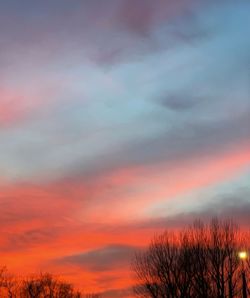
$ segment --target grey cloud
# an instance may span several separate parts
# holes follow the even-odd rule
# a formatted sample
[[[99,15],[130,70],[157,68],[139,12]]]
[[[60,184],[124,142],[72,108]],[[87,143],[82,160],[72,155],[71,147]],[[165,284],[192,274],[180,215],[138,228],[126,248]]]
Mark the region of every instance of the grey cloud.
[[[233,221],[241,226],[250,227],[250,188],[245,189],[239,189],[232,194],[215,197],[201,207],[189,212],[184,212],[176,214],[172,216],[168,216],[164,217],[156,218],[142,222],[132,225],[134,229],[149,229],[149,228],[157,230],[177,228],[183,228],[188,226],[194,222],[194,220],[200,219],[206,222],[210,221],[213,217],[217,217],[221,219],[232,219]]]
[[[181,95],[169,95],[163,96],[160,98],[159,103],[163,106],[167,108],[175,111],[179,111],[188,110],[194,107],[199,104],[202,100],[202,99],[198,97],[194,97],[186,96],[183,94]]]
[[[69,256],[64,257],[56,262],[62,263],[71,264],[85,268],[87,268],[92,271],[107,271],[117,269],[128,265],[133,255],[137,248],[132,246],[122,245],[117,245],[113,244],[115,245],[111,245],[98,249],[94,250],[80,254]]]
[[[86,183],[108,171],[112,171],[133,165],[156,165],[162,162],[169,166],[176,161],[188,160],[193,158],[197,159],[218,154],[229,151],[241,144],[247,143],[250,131],[250,106],[237,115],[214,119],[214,115],[209,115],[212,111],[212,107],[216,108],[216,104],[210,103],[208,99],[205,106],[202,102],[195,102],[196,98],[189,97],[188,103],[182,103],[180,98],[177,103],[175,98],[171,99],[171,105],[177,104],[178,110],[177,117],[173,124],[169,123],[169,118],[164,109],[157,119],[153,114],[150,119],[145,118],[145,122],[160,123],[162,127],[161,132],[154,136],[148,136],[131,140],[129,139],[120,146],[111,147],[114,142],[112,139],[108,151],[97,154],[93,157],[90,150],[86,153],[91,157],[88,159],[81,158],[86,148],[91,148],[91,144],[86,144],[84,138],[84,127],[80,126],[78,130],[72,133],[70,126],[64,141],[61,146],[53,146],[49,149],[40,137],[39,142],[27,146],[25,135],[22,138],[21,142],[14,136],[8,146],[3,144],[2,164],[8,166],[11,164],[4,159],[7,151],[12,158],[11,163],[15,163],[16,171],[18,162],[26,163],[26,167],[22,172],[23,179],[30,176],[33,172],[36,174],[38,168],[40,172],[47,169],[52,169],[45,175],[51,180],[65,178],[77,179],[78,180],[84,178]],[[64,151],[71,153],[67,162],[62,159]],[[54,133],[50,131],[49,137],[57,139],[61,132]],[[229,103],[225,104],[223,109],[232,109]],[[127,129],[139,129],[130,124]],[[108,129],[108,134],[114,135],[112,131]],[[60,169],[60,174],[58,178],[57,169]],[[104,134],[99,133],[100,137],[106,133],[104,129]],[[206,118],[203,118],[204,112],[206,112]],[[22,152],[22,157],[20,160],[20,152]],[[118,126],[115,133],[119,132]],[[13,138],[15,142],[13,147]],[[53,177],[53,169],[55,174]]]
[[[109,170],[119,168],[130,165],[149,165],[161,162],[171,165],[174,161],[178,161],[208,156],[229,150],[238,144],[245,143],[249,136],[250,118],[250,109],[236,117],[218,120],[206,120],[196,119],[195,114],[192,120],[185,121],[181,123],[176,123],[172,128],[157,136],[128,143],[121,148],[107,154],[103,154],[101,159],[97,159],[88,166],[83,169],[80,163],[73,166],[74,170],[71,175],[91,177]]]
[[[4,134],[0,136],[3,141],[1,159],[4,170],[8,173],[14,168],[14,173],[6,174],[20,180],[20,172],[24,178],[34,176],[38,168],[41,172],[54,168],[48,172],[52,175],[59,172],[63,176],[82,176],[91,179],[94,175],[133,164],[150,164],[161,162],[171,163],[173,160],[204,156],[214,154],[220,150],[225,151],[239,142],[243,142],[249,138],[249,131],[250,107],[246,105],[246,110],[240,114],[226,118],[219,119],[214,116],[217,110],[231,110],[235,105],[232,100],[223,103],[224,98],[220,98],[220,94],[216,94],[213,98],[207,95],[206,99],[207,105],[200,103],[199,96],[195,96],[196,90],[189,91],[182,96],[184,92],[177,93],[171,92],[162,98],[161,104],[179,113],[174,122],[165,109],[156,115],[150,110],[146,116],[142,115],[145,127],[141,120],[128,123],[129,117],[122,119],[125,124],[121,127],[115,124],[108,127],[103,126],[98,134],[101,143],[103,138],[110,143],[110,152],[102,152],[95,157],[91,155],[91,145],[86,136],[85,131],[90,130],[89,134],[95,135],[96,131],[90,127],[86,126],[78,121],[67,124],[68,110],[63,117],[65,122],[58,121],[55,114],[41,124],[42,129],[36,127],[21,129],[12,135],[11,131],[6,139]],[[116,138],[108,140],[107,136],[121,135],[130,131],[138,131],[148,129],[147,123],[151,125],[159,125],[161,132],[152,134],[153,136],[145,138],[143,137],[123,142],[120,148],[116,146],[118,142]],[[115,51],[111,48],[107,59],[116,60],[120,53]],[[53,131],[53,128],[46,127],[55,123],[60,127],[61,131]],[[86,118],[87,111],[83,110],[78,112],[82,119]],[[217,86],[208,81],[209,87],[216,92]],[[122,108],[120,106],[110,118],[116,117]],[[238,105],[245,105],[241,97]],[[51,147],[47,147],[47,142],[52,140]],[[224,78],[225,74],[218,70],[220,76]],[[176,78],[184,79],[178,72]],[[67,137],[63,140],[63,134],[66,130]],[[105,123],[106,119],[100,115],[101,120]],[[73,125],[77,126],[77,131],[72,129]],[[229,80],[225,86],[232,85]],[[188,82],[191,88],[194,82]],[[195,77],[201,74],[194,72]],[[50,175],[46,172],[46,176],[50,179]],[[64,159],[67,154],[68,162]],[[215,102],[222,103],[217,106]],[[238,73],[233,73],[236,78]],[[190,76],[194,75],[190,70]],[[235,96],[234,101],[239,99]],[[164,78],[160,77],[162,83]],[[223,97],[228,96],[227,92]],[[74,10],[70,12],[74,15]]]
[[[21,6],[19,1],[10,1],[13,3],[0,3],[2,14],[8,16],[1,18],[2,53],[1,51],[2,62],[7,61],[11,62],[13,56],[21,58],[28,50],[31,55],[40,55],[42,60],[51,59],[57,59],[61,55],[66,56],[69,50],[77,56],[86,55],[95,62],[103,65],[107,65],[130,59],[136,59],[148,53],[169,47],[170,42],[175,45],[175,35],[177,40],[185,41],[197,36],[196,31],[200,32],[200,23],[194,24],[188,17],[183,25],[180,21],[175,28],[163,42],[154,38],[154,30],[163,23],[170,23],[179,18],[189,14],[196,5],[196,0],[180,0],[177,5],[174,1],[162,1],[156,2],[148,0],[109,0],[104,2],[87,0],[80,2],[68,3],[68,1],[44,1],[34,5],[34,1],[23,1]],[[185,30],[191,26],[193,29]]]

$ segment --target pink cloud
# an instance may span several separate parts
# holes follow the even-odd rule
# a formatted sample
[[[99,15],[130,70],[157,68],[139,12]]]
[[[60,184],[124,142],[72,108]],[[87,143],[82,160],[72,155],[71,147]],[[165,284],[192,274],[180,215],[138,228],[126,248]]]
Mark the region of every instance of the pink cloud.
[[[43,79],[40,81],[37,80],[40,78],[32,79],[28,79],[28,77],[22,86],[13,84],[7,87],[4,86],[0,87],[0,103],[1,107],[0,112],[0,125],[6,127],[22,122],[33,117],[44,108],[51,106],[57,101],[59,100],[60,96],[63,92],[63,83],[53,80],[50,82]],[[33,86],[27,85],[27,79],[29,83]]]
[[[217,155],[202,159],[193,158],[185,161],[156,165],[147,167],[141,166],[118,169],[105,175],[93,182],[89,188],[91,201],[84,213],[86,217],[95,221],[113,222],[136,218],[145,216],[147,211],[157,202],[169,201],[174,200],[175,197],[190,194],[194,192],[220,183],[234,177],[243,172],[249,167],[250,161],[250,151],[249,144],[244,143],[227,152],[218,153]],[[111,205],[113,211],[111,214],[107,213]],[[110,215],[105,217],[105,213]]]

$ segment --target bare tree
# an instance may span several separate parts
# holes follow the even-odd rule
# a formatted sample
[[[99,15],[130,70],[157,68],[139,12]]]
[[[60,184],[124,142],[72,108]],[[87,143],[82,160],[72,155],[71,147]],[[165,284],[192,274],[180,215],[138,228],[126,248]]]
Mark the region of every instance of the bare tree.
[[[190,297],[192,280],[191,259],[189,249],[182,249],[180,239],[174,235],[166,232],[162,235],[154,239],[149,247],[148,251],[137,254],[133,263],[133,267],[138,283],[135,288],[135,292],[138,296],[145,297],[158,297],[167,298]]]
[[[19,282],[13,275],[9,273],[6,267],[1,267],[0,270],[0,297],[13,298],[19,297],[18,296],[20,283]]]
[[[241,234],[237,226],[230,221],[220,221],[217,219],[213,219],[208,226],[200,221],[195,222],[192,226],[177,233],[173,233],[167,232],[153,239],[148,249],[137,254],[132,263],[132,267],[136,281],[134,289],[135,294],[139,297],[168,298],[233,298],[239,297],[242,288],[241,281],[241,267],[238,252],[241,247],[246,247],[247,242],[243,245]],[[249,262],[247,267],[250,268]]]
[[[81,297],[81,293],[77,291],[74,290],[73,286],[69,283],[64,282],[57,279],[53,276],[50,274],[46,273],[44,274],[40,274],[40,276],[31,277],[24,281],[23,286],[21,291],[22,295],[21,294],[22,298],[79,298]]]
[[[0,267],[0,297],[3,298],[79,298],[83,297],[81,293],[74,289],[73,285],[67,282],[63,281],[48,273],[42,273],[38,275],[33,275],[25,279],[17,278],[13,275],[9,273],[6,267]]]
[[[21,291],[21,297],[24,298],[36,298],[41,296],[42,290],[42,284],[40,279],[34,276],[32,276],[23,281],[23,285]]]

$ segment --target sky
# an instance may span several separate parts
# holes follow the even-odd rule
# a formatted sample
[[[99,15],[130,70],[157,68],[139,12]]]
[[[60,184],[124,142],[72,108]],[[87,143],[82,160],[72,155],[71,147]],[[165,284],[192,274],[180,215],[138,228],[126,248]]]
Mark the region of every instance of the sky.
[[[154,234],[164,230],[184,227],[197,218],[208,219],[215,216],[233,219],[246,228],[250,227],[250,43],[249,35],[250,21],[250,3],[246,0],[177,0],[71,0],[36,1],[30,0],[0,0],[0,207],[1,213],[0,264],[5,265],[13,272],[27,275],[33,272],[48,271],[61,276],[85,291],[102,292],[104,297],[131,297],[132,276],[130,269],[131,259],[135,252],[146,247]]]

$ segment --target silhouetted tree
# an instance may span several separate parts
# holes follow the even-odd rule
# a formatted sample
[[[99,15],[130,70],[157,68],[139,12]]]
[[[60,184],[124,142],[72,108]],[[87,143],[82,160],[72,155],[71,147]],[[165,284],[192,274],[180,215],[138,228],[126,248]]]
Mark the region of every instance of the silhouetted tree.
[[[20,278],[18,279],[7,271],[6,267],[0,267],[0,298],[80,298],[84,296],[80,292],[75,290],[72,284],[62,281],[58,279],[54,276],[48,273],[38,275],[34,275],[29,277],[22,280]]]
[[[4,297],[13,298],[19,297],[18,293],[20,284],[17,280],[13,275],[9,273],[6,267],[1,267],[0,270],[0,297]]]
[[[80,298],[81,296],[80,292],[74,290],[73,286],[70,284],[59,280],[50,274],[46,273],[47,274],[42,274],[39,276],[31,277],[24,281],[21,293],[22,298]]]
[[[146,251],[141,252],[136,255],[132,263],[132,268],[135,276],[136,282],[134,289],[135,294],[140,297],[167,298],[229,298],[240,297],[242,289],[241,267],[238,252],[241,247],[246,247],[246,238],[244,245],[239,229],[230,221],[220,221],[217,219],[213,219],[208,226],[200,221],[195,222],[192,226],[177,233],[166,232],[159,236],[154,238]],[[249,274],[250,263],[248,262],[244,271],[245,275]]]

